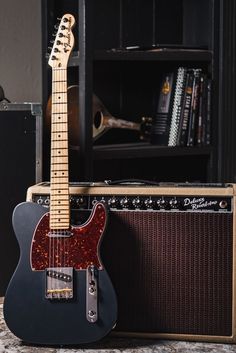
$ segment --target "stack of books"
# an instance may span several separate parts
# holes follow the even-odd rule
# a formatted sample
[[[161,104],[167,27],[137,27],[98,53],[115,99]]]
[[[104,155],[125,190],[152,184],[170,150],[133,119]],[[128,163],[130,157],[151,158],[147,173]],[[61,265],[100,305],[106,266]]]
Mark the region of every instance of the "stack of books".
[[[157,106],[156,115],[154,115],[151,136],[151,143],[164,146],[203,146],[210,145],[211,141],[211,92],[212,82],[203,71],[201,68],[193,68],[179,67],[177,72],[171,72],[164,75],[162,82]]]

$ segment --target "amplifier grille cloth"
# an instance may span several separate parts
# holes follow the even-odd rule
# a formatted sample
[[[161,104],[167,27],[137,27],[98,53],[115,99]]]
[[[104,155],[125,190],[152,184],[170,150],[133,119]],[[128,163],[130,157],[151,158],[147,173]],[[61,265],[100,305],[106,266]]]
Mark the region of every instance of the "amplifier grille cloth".
[[[110,211],[107,231],[101,247],[101,253],[104,264],[110,275],[118,296],[118,323],[116,329],[122,331],[193,334],[222,335],[232,335],[232,273],[233,243],[232,214],[226,213],[195,212],[174,212]]]

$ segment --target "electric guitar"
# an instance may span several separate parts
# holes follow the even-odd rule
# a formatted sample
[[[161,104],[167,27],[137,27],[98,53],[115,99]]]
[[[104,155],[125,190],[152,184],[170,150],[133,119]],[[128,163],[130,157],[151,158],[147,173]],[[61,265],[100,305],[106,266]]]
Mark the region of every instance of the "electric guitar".
[[[115,324],[117,315],[117,306],[116,297],[112,284],[99,255],[99,248],[107,222],[107,214],[105,206],[101,201],[95,204],[87,221],[80,226],[70,225],[70,218],[69,181],[68,166],[68,124],[67,101],[67,70],[68,60],[74,44],[74,39],[72,31],[75,21],[73,15],[67,14],[62,17],[49,60],[49,64],[52,68],[52,104],[50,202],[50,212],[41,205],[30,202],[25,202],[16,206],[13,215],[13,226],[20,248],[20,259],[6,292],[4,304],[4,316],[8,327],[17,336],[25,342],[47,345],[65,345],[95,342],[108,334]]]

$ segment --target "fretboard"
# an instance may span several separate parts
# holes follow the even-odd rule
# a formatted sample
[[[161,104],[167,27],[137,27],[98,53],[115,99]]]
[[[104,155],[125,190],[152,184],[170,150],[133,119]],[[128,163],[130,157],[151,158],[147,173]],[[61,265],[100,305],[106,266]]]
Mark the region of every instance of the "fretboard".
[[[69,184],[68,165],[68,122],[67,99],[67,70],[63,68],[53,68],[52,73],[52,99],[51,122],[51,174],[50,181],[51,185],[50,196],[50,228],[63,230],[69,228],[70,224]]]

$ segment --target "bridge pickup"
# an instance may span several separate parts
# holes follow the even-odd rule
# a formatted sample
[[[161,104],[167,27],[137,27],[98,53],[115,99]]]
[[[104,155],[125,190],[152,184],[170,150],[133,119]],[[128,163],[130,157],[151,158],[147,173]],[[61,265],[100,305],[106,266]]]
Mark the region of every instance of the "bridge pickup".
[[[51,268],[46,269],[46,293],[45,295],[47,299],[72,299],[73,297],[73,268],[71,267],[55,267]]]
[[[95,323],[98,319],[98,290],[97,279],[98,271],[94,265],[88,266],[88,267],[86,271],[86,316],[87,320],[91,323]]]

